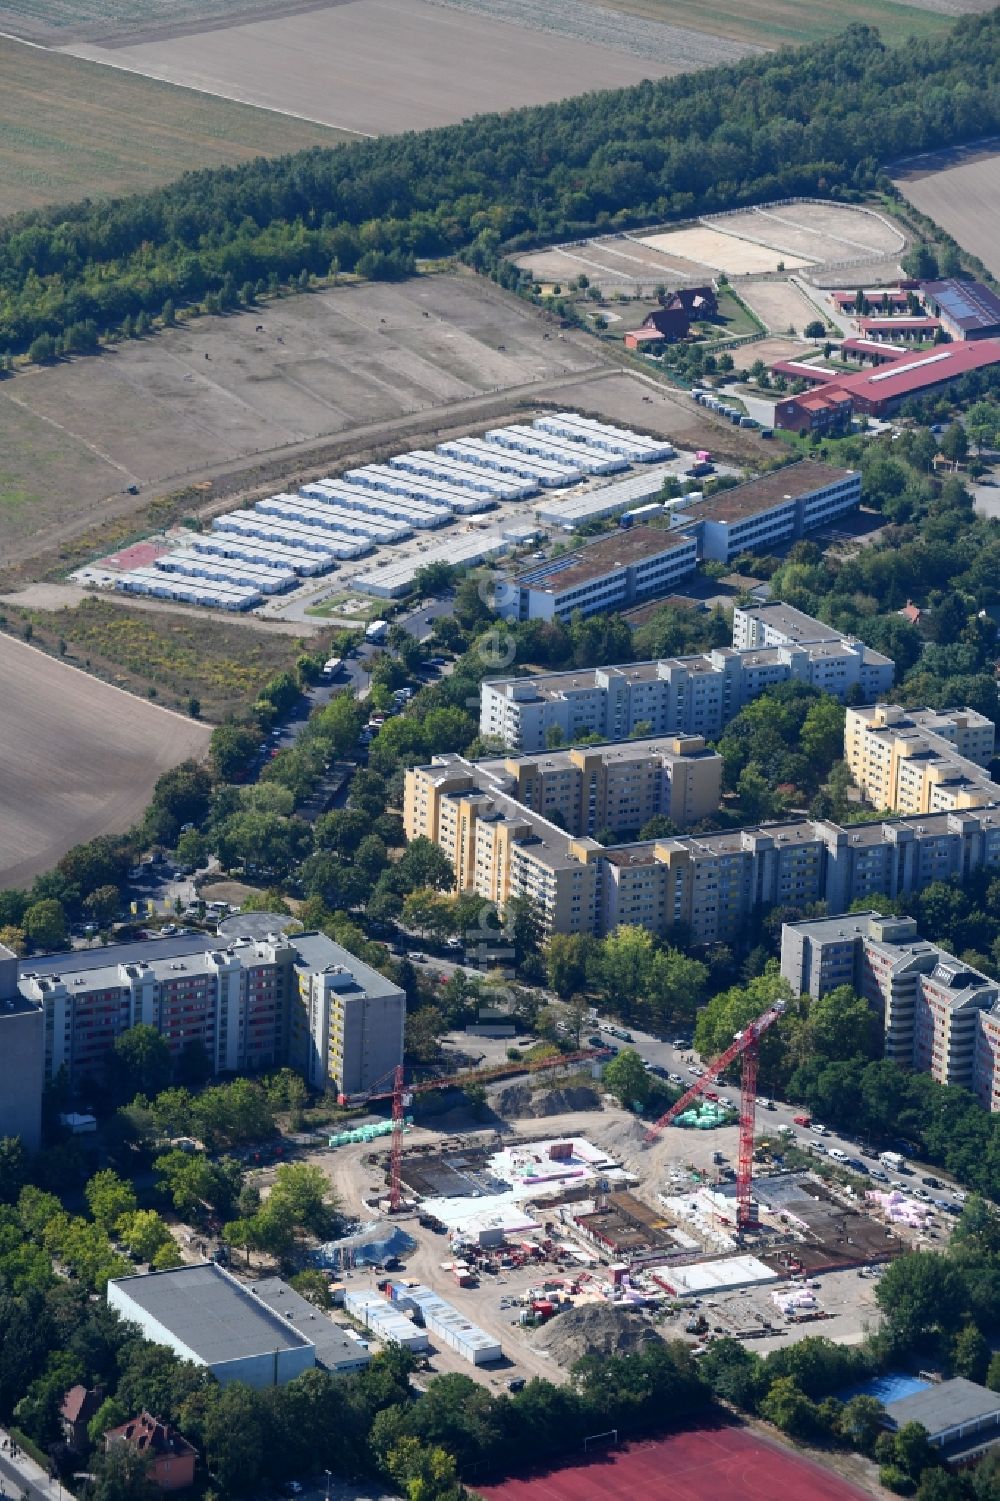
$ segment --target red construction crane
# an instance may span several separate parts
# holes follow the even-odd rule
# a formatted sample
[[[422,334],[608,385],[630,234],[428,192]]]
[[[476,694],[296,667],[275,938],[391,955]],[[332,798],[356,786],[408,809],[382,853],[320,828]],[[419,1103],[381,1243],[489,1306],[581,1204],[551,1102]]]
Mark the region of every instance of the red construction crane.
[[[756,1225],[755,1209],[751,1198],[755,1116],[760,1038],[785,1011],[785,1002],[779,1001],[735,1036],[729,1047],[706,1069],[704,1073],[647,1131],[646,1143],[655,1142],[661,1129],[674,1121],[737,1057],[741,1057],[741,1078],[737,1183],[737,1225],[741,1231]]]
[[[414,1095],[441,1088],[483,1083],[523,1073],[532,1073],[605,1057],[608,1049],[583,1049],[569,1054],[558,1054],[526,1062],[514,1062],[461,1072],[445,1077],[430,1078],[405,1087],[403,1064],[398,1065],[374,1083],[370,1090],[357,1095],[337,1097],[340,1104],[359,1105],[391,1097],[393,1129],[391,1133],[389,1187],[389,1213],[397,1213],[401,1206],[401,1171],[404,1111]],[[391,1088],[382,1088],[391,1080]]]

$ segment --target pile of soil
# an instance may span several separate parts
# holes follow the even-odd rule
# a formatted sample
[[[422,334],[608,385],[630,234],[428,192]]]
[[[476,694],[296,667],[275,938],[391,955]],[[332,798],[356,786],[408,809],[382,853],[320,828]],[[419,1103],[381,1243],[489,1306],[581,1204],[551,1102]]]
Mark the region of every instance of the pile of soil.
[[[506,1087],[493,1097],[492,1104],[497,1114],[504,1118],[537,1118],[603,1109],[597,1089],[583,1085],[532,1091],[526,1083],[518,1083]]]
[[[639,1312],[625,1305],[599,1304],[586,1304],[556,1315],[547,1323],[532,1333],[531,1342],[536,1349],[545,1352],[562,1367],[567,1368],[588,1354],[604,1356],[636,1350],[658,1336]]]

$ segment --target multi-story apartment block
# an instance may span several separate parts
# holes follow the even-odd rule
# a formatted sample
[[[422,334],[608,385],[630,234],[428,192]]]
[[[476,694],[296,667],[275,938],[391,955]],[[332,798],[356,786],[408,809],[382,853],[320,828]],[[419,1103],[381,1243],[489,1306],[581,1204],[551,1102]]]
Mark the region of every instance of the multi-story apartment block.
[[[845,759],[862,794],[874,807],[907,814],[953,811],[992,804],[1000,797],[1000,786],[982,769],[994,755],[995,723],[968,707],[937,711],[926,709],[905,709],[880,703],[870,707],[848,709],[845,724]]]
[[[490,679],[481,684],[481,734],[499,738],[509,749],[533,753],[545,748],[552,733],[567,743],[593,733],[609,741],[626,739],[639,731],[652,735],[717,737],[737,712],[767,689],[785,681],[800,681],[844,700],[852,689],[869,702],[890,691],[895,670],[892,660],[782,604],[735,611],[733,646],[699,655],[533,676]]]
[[[602,538],[527,569],[497,584],[496,611],[509,620],[569,620],[576,612],[584,616],[600,612],[612,612],[666,593],[697,567],[697,547],[693,538],[681,533],[647,526],[636,526]]]
[[[638,830],[655,815],[664,815],[681,827],[703,820],[716,812],[721,798],[722,760],[716,752],[707,749],[701,736],[638,740],[621,745],[590,746],[480,763],[527,809],[536,811],[574,835],[594,835],[606,829],[616,834]]]
[[[988,1110],[1000,1111],[1000,984],[918,936],[915,922],[909,917],[886,917],[870,912],[784,925],[782,933],[781,971],[795,991],[817,997],[844,983],[866,997],[883,1021],[886,1058],[931,1075],[937,1082],[969,1088]]]
[[[687,515],[679,511],[680,522],[697,540],[699,558],[727,563],[742,552],[763,552],[798,538],[854,509],[861,500],[861,473],[840,469],[806,459],[759,477],[703,501]]]
[[[445,755],[406,774],[403,822],[408,839],[423,835],[438,844],[452,862],[458,890],[474,891],[502,906],[516,893],[525,892],[536,899],[547,931],[606,933],[622,923],[637,923],[663,936],[682,926],[701,943],[738,939],[756,910],[774,905],[802,905],[822,900],[832,912],[843,912],[859,899],[896,898],[936,881],[965,876],[975,869],[1000,869],[1000,806],[840,827],[830,822],[799,819],[760,827],[602,846],[587,832],[572,833],[515,795],[516,785],[504,762],[472,762],[456,755]]]
[[[0,1138],[19,1137],[28,1151],[35,1152],[41,1146],[41,1112],[44,1075],[45,1035],[43,1009],[38,1003],[21,995],[17,987],[18,959],[12,951],[0,944]]]
[[[891,687],[894,679],[894,664],[889,658],[781,601],[769,601],[755,606],[735,607],[733,619],[733,648],[748,653],[761,649],[796,648],[808,651],[810,663],[809,684],[843,700],[853,688],[863,703],[871,703],[883,697]],[[851,649],[842,653],[837,646]]]
[[[202,1044],[215,1072],[251,1072],[288,1063],[300,1070],[311,1085],[344,1094],[363,1092],[401,1061],[405,997],[399,988],[322,934],[278,935],[262,940],[224,940],[200,933],[172,938],[23,960],[17,990],[19,1000],[43,1015],[44,1077],[51,1080],[64,1068],[71,1082],[97,1076],[120,1033],[139,1023],[151,1024],[166,1038],[175,1056],[191,1041]]]

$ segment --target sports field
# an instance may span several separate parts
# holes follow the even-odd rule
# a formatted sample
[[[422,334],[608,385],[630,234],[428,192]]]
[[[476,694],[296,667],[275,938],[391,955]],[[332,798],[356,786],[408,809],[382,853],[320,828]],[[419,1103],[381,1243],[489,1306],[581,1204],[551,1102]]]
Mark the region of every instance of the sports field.
[[[896,186],[913,205],[950,233],[964,249],[981,259],[994,276],[1000,276],[1000,140],[993,139],[941,152],[931,153],[897,165],[892,171]]]
[[[334,145],[350,137],[324,127],[109,68],[0,37],[0,216],[50,203],[113,195],[165,184],[187,170],[242,162],[261,155],[276,155],[316,145]]]
[[[158,776],[184,758],[202,756],[207,749],[210,727],[130,695],[4,634],[0,634],[0,859],[0,887],[24,884],[51,866],[73,845],[103,833],[124,831],[140,819]]]
[[[508,1480],[498,1486],[477,1485],[477,1490],[490,1501],[646,1501],[776,1501],[871,1501],[866,1493],[819,1466],[738,1426],[702,1427],[662,1439],[599,1451],[580,1462],[528,1478]]]

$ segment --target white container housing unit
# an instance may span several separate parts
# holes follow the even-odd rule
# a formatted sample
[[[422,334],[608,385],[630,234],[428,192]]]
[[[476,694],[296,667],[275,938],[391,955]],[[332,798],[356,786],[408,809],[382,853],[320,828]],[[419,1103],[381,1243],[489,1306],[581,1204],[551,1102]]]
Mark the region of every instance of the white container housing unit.
[[[447,508],[450,513],[467,514],[491,508],[496,502],[491,494],[471,491],[448,480],[418,474],[403,467],[395,467],[391,464],[368,465],[345,476],[350,482],[364,484],[371,490],[394,497],[403,496],[407,501],[426,506]]]
[[[653,466],[646,466],[639,472],[601,486],[561,498],[546,498],[539,501],[535,513],[539,520],[571,531],[592,521],[615,515],[659,498],[664,479],[676,479],[675,466],[666,463]]]
[[[327,503],[360,516],[380,518],[407,528],[411,533],[416,524],[416,519],[426,517],[427,511],[426,503],[416,502],[409,498],[327,479],[321,479],[301,487],[299,493],[304,498]]]
[[[258,537],[300,547],[308,550],[330,554],[336,559],[356,559],[372,551],[371,544],[363,539],[341,537],[317,527],[310,527],[256,511],[235,511],[216,518],[213,526],[217,532],[231,532],[244,537]]]
[[[511,539],[502,533],[484,531],[464,537],[459,536],[408,557],[389,560],[383,567],[371,567],[367,572],[357,574],[352,580],[352,585],[378,598],[398,598],[412,591],[417,572],[432,563],[444,562],[456,566],[472,566],[511,549]]]
[[[275,594],[292,587],[297,580],[293,569],[235,559],[216,558],[191,550],[180,550],[158,557],[153,564],[156,568],[169,573],[199,579],[227,582],[259,589],[262,594]]]
[[[539,417],[533,424],[537,430],[561,436],[618,454],[633,463],[648,463],[675,457],[675,450],[667,440],[654,439],[570,412],[562,412]]]
[[[192,550],[205,555],[241,559],[277,567],[287,566],[298,576],[311,576],[332,570],[336,566],[332,554],[314,553],[301,548],[288,547],[276,542],[268,542],[258,539],[242,540],[232,535],[213,533],[195,536],[189,544]]]
[[[577,443],[525,425],[513,425],[508,427],[490,430],[484,436],[489,444],[532,455],[558,463],[569,463],[581,469],[585,474],[601,476],[619,472],[628,468],[628,460],[619,454],[600,450],[583,443]]]
[[[262,594],[259,589],[220,581],[210,582],[164,572],[153,567],[137,568],[115,579],[115,588],[123,592],[233,611],[245,611],[261,603]]]
[[[402,1290],[395,1301],[395,1306],[411,1308],[423,1321],[425,1327],[434,1338],[476,1366],[502,1360],[502,1346],[495,1336],[487,1333],[473,1324],[459,1311],[426,1286],[419,1285]]]
[[[410,528],[384,518],[370,518],[320,501],[289,494],[280,494],[260,500],[255,507],[257,511],[333,531],[343,536],[357,537],[379,545],[389,544],[403,539],[413,533]]]
[[[444,457],[431,451],[418,450],[391,458],[390,462],[393,468],[400,469],[465,490],[483,493],[497,500],[515,500],[529,498],[538,488],[537,483],[510,475],[504,476],[496,472],[491,473],[471,463],[462,463],[455,459]]]
[[[583,469],[567,460],[558,462],[535,455],[524,455],[477,438],[445,441],[437,446],[437,453],[442,456],[504,474],[520,477],[546,488],[578,483],[583,477]]]
[[[443,487],[427,483],[408,472],[391,468],[387,465],[370,465],[346,473],[344,479],[367,495],[374,495],[381,498],[403,499],[416,527],[416,515],[424,517],[423,526],[444,525],[450,521],[454,513],[453,500],[458,500],[458,492],[452,487],[445,491]]]
[[[427,1350],[429,1343],[427,1332],[413,1324],[402,1311],[381,1295],[358,1287],[345,1292],[344,1310],[378,1338],[384,1341],[398,1344],[414,1352]]]

